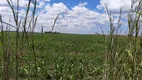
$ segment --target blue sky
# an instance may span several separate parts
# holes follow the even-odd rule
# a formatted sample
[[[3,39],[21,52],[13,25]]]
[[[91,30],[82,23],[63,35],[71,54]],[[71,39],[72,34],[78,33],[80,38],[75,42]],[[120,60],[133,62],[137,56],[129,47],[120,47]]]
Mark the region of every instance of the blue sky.
[[[39,16],[36,28],[35,29],[36,32],[40,32],[41,30],[41,26],[44,26],[44,31],[50,31],[53,24],[54,20],[59,13],[59,17],[55,26],[54,32],[55,31],[56,31],[64,33],[84,34],[91,34],[98,33],[102,33],[100,27],[102,27],[102,28],[106,34],[110,31],[109,30],[108,18],[105,12],[105,4],[107,4],[108,8],[112,11],[114,18],[114,22],[116,23],[118,19],[119,15],[119,12],[120,8],[123,8],[122,16],[123,18],[121,22],[122,22],[122,26],[123,34],[126,33],[127,27],[127,15],[129,11],[130,7],[131,0],[36,0],[38,1],[37,8],[37,15]],[[11,11],[8,5],[7,4],[6,0],[4,0],[0,2],[0,14],[2,14],[3,18],[3,20],[8,21],[8,18],[11,19],[12,19],[12,17]],[[23,17],[25,14],[25,6],[28,2],[28,0],[20,0],[20,4],[21,10],[18,12],[20,12],[20,16]],[[16,2],[16,0],[11,0],[14,2],[12,3]],[[12,20],[11,20],[11,24],[13,24],[14,25],[12,21],[14,20]],[[10,28],[13,30],[15,29]]]
[[[81,3],[87,2],[89,4],[86,6],[88,9],[95,10],[97,5],[98,5],[100,0],[51,0],[50,4],[51,3],[52,4],[62,2],[65,4],[66,4],[67,7],[71,9],[71,7],[73,7]]]

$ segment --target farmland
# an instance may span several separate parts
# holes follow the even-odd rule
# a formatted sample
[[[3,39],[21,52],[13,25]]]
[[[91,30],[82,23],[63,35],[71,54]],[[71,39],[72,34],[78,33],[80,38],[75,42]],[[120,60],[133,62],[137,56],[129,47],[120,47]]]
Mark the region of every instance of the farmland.
[[[104,35],[90,35],[70,34],[49,34],[35,33],[34,36],[34,52],[36,55],[33,54],[33,49],[31,40],[32,38],[30,34],[31,33],[27,33],[29,37],[28,38],[29,41],[24,43],[20,42],[19,43],[22,47],[21,49],[19,45],[19,51],[18,49],[19,54],[18,58],[19,64],[19,79],[34,79],[35,75],[37,79],[56,79],[54,80],[62,79],[64,80],[69,79],[73,80],[80,79],[86,80],[87,79],[103,79],[105,64],[105,52],[107,52],[106,47],[107,49],[107,40]],[[9,48],[11,52],[10,51],[9,64],[10,67],[9,72],[9,77],[10,75],[12,79],[14,79],[15,71],[14,67],[15,68],[16,66],[14,45],[10,45]],[[118,40],[119,46],[125,46],[127,38],[127,36],[118,36],[119,38]],[[15,32],[4,32],[5,35],[9,33],[9,39],[11,39],[10,44],[15,44],[15,36],[16,36]],[[1,70],[3,70],[3,60],[1,60],[0,71]],[[1,71],[0,75],[2,78],[3,73]],[[1,59],[4,54],[3,55],[1,51]],[[22,36],[22,33],[19,33],[20,36]],[[37,68],[37,72],[36,73],[35,68]],[[36,66],[35,63],[35,57],[36,59]],[[106,36],[107,39],[110,36]],[[22,37],[18,39],[21,40]],[[2,47],[0,49],[3,50]]]
[[[41,38],[41,34],[39,33],[37,34],[35,34],[35,51],[37,59],[38,71],[38,78],[43,79],[50,77],[49,78],[54,79],[52,78],[59,79],[61,78],[66,79],[76,78],[81,79],[92,79],[98,76],[103,73],[101,70],[103,66],[104,53],[105,49],[104,36],[91,35],[87,35],[67,34],[43,34],[42,40]],[[24,50],[20,57],[20,64],[21,62],[22,66],[20,66],[20,73],[19,75],[24,78],[28,78],[28,75],[31,75],[30,78],[32,75],[32,69],[28,70],[28,68],[33,66],[34,69],[34,65],[31,65],[32,61],[32,56],[28,56],[30,55],[30,51],[32,51],[31,46],[32,45],[26,46],[28,44],[25,44],[25,47],[22,49]],[[11,33],[12,35],[13,42],[15,33]],[[14,62],[11,62],[10,66],[14,65]],[[11,57],[13,56],[14,58],[14,56],[11,51]],[[12,72],[15,72],[11,70],[11,75],[13,75]]]
[[[51,31],[45,32],[43,24],[38,24],[38,17],[40,16],[39,12],[37,8],[39,8],[37,0],[32,1],[32,0],[27,1],[26,6],[24,9],[24,15],[20,16],[20,1],[18,0],[14,3],[10,0],[6,0],[12,12],[12,23],[3,21],[3,17],[4,16],[0,15],[0,70],[0,80],[142,80],[142,44],[141,25],[140,23],[142,15],[141,10],[142,4],[141,0],[132,0],[130,12],[127,15],[127,19],[126,21],[122,19],[123,15],[122,8],[118,13],[116,21],[115,17],[109,9],[105,3],[106,16],[108,17],[106,23],[109,25],[108,30],[108,34],[105,33],[101,25],[100,29],[103,33],[101,35],[97,34],[98,35],[90,34],[63,34],[53,31],[56,25],[57,20],[60,19],[60,14],[54,15],[55,18],[53,22],[53,26],[51,26]],[[122,36],[121,33],[121,24],[125,21],[127,29],[126,34]],[[37,27],[40,29],[37,34],[35,31]],[[14,30],[13,32],[9,29],[13,28]],[[75,24],[77,25],[73,27],[77,27],[79,25]],[[90,19],[96,19],[95,17]],[[94,22],[92,26],[95,26]],[[67,26],[72,26],[71,24]],[[80,22],[77,23],[81,24]],[[77,17],[80,15],[76,16]],[[126,19],[126,15],[125,18]]]

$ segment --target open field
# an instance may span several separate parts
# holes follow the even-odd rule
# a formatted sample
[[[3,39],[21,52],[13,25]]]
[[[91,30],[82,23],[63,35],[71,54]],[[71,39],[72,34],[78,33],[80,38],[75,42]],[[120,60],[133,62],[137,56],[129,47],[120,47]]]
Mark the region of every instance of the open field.
[[[38,11],[38,0],[28,0],[24,9],[24,15],[20,16],[19,12],[21,11],[20,4],[20,0],[17,0],[14,4],[12,0],[6,0],[11,10],[13,15],[12,24],[10,24],[10,20],[7,22],[3,21],[3,17],[4,16],[0,15],[0,80],[142,80],[142,36],[139,34],[142,34],[141,29],[141,23],[142,15],[141,11],[142,7],[142,0],[132,0],[130,10],[127,16],[127,23],[128,21],[127,30],[127,34],[123,36],[119,36],[121,32],[121,26],[123,23],[122,17],[124,17],[122,13],[124,9],[120,9],[117,16],[117,21],[113,15],[113,14],[108,8],[104,3],[107,16],[106,22],[108,26],[109,32],[107,36],[101,27],[100,28],[103,35],[95,35],[65,34],[61,34],[58,32],[54,32],[54,28],[57,20],[60,18],[60,14],[58,14],[53,23],[53,26],[51,26],[51,31],[44,33],[43,24],[37,25],[39,15],[37,11]],[[35,27],[41,27],[39,31],[41,33],[35,33]],[[11,32],[10,27],[14,28],[15,32]],[[91,19],[96,19],[95,17]]]
[[[57,80],[61,79],[65,80],[69,79],[70,80],[84,80],[89,79],[93,80],[95,79],[100,80],[98,79],[103,79],[105,64],[105,53],[108,51],[106,50],[107,44],[105,38],[106,37],[102,35],[89,35],[69,34],[47,34],[35,33],[34,36],[34,52],[36,55],[34,57],[32,49],[33,51],[32,45],[30,39],[31,39],[30,34],[29,32],[28,35],[28,40],[30,41],[23,43],[19,42],[22,47],[22,50],[19,45],[19,51],[18,49],[19,55],[18,54],[19,68],[19,78],[23,79],[27,79],[29,78],[30,80],[36,76],[36,79],[40,80],[43,79],[43,80],[48,79],[53,79]],[[11,51],[9,55],[9,64],[10,68],[9,69],[9,76],[14,79],[15,71],[15,63],[16,65],[15,56],[15,45],[11,45],[10,51]],[[127,36],[118,36],[119,38],[118,40],[119,46],[123,46],[121,48],[126,45]],[[6,32],[4,33],[9,34],[9,39],[11,39],[10,44],[15,44],[15,36],[16,36],[15,32]],[[1,78],[3,74],[2,72],[4,68],[3,67],[3,60],[1,60],[0,71],[1,76]],[[35,66],[34,60],[36,56],[36,64]],[[1,51],[1,59],[4,54],[3,55]],[[36,73],[35,69],[37,66],[37,71]],[[22,33],[19,33],[20,36],[22,36]],[[22,41],[20,38],[18,39]],[[0,49],[3,50],[2,47]],[[110,36],[105,36],[107,37],[109,37]]]
[[[44,35],[41,40],[41,34],[35,34],[35,52],[37,57],[38,73],[38,78],[43,79],[47,78],[51,79],[55,78],[56,79],[64,78],[62,79],[70,79],[74,78],[81,79],[95,79],[96,77],[101,78],[103,63],[105,49],[104,36],[91,35],[87,35],[59,34],[44,34]],[[31,46],[30,44],[28,47],[26,43],[24,48],[23,46],[23,50],[21,55],[19,56],[21,65],[20,66],[20,73],[19,75],[24,78],[27,78],[29,74],[30,75],[32,76],[32,70],[34,67],[34,65],[32,59],[33,59],[32,56],[28,56],[32,53],[29,52],[32,51]],[[14,44],[15,39],[14,37],[15,33],[9,33],[12,35],[12,40]],[[12,61],[10,65],[14,67],[14,61]],[[13,57],[14,58],[13,52],[11,52],[10,57]],[[10,70],[12,76],[14,73],[14,71],[12,70]],[[1,67],[2,69],[2,64]],[[1,73],[2,75],[2,70]],[[29,69],[30,67],[30,71]]]

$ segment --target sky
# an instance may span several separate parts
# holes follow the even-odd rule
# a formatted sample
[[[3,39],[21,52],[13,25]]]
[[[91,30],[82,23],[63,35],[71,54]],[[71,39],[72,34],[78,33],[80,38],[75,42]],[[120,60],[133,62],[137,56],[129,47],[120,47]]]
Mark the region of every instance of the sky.
[[[121,22],[122,26],[121,28],[122,34],[126,34],[127,32],[127,16],[129,12],[131,3],[131,0],[37,0],[38,4],[37,5],[37,10],[36,14],[38,17],[37,25],[36,26],[35,30],[36,32],[40,32],[41,30],[41,26],[43,26],[45,32],[46,31],[50,31],[57,15],[59,14],[59,18],[57,20],[54,30],[55,31],[63,33],[82,34],[92,34],[99,33],[101,34],[102,32],[100,28],[101,27],[105,34],[108,34],[109,32],[109,28],[108,17],[106,14],[105,8],[105,4],[106,4],[108,8],[112,13],[114,17],[114,23],[117,23],[119,15],[119,12],[121,8],[123,9],[122,14],[122,18]],[[7,0],[0,0],[0,14],[2,15],[3,21],[8,22],[14,25],[12,14],[10,9],[6,1]],[[21,17],[25,15],[25,7],[28,2],[28,0],[20,0],[20,9],[19,13]],[[16,0],[12,0],[14,4],[15,2],[16,4]],[[10,30],[14,30],[14,28],[10,28]]]

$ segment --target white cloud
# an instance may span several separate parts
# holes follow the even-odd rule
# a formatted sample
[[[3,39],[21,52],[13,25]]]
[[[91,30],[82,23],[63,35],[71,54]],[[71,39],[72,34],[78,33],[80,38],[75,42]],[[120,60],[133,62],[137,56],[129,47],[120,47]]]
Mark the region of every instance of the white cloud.
[[[51,6],[47,5],[46,9],[45,9],[47,12],[47,14],[52,14],[50,15],[56,14],[56,15],[60,13],[61,15],[61,13],[65,13],[69,10],[68,9],[64,4],[60,2],[61,3],[55,3]]]
[[[98,25],[102,25],[106,24],[106,19],[104,18],[106,18],[105,14],[102,14],[98,12],[90,10],[85,7],[85,4],[83,7],[82,3],[79,4],[71,8],[72,9],[67,8],[67,6],[65,4],[61,3],[55,3],[52,5],[46,5],[44,10],[40,13],[38,26],[45,26],[45,30],[51,30],[51,28],[53,24],[54,20],[58,14],[60,14],[59,19],[58,19],[56,24],[55,27],[55,31],[66,32],[76,32],[76,33],[80,31],[84,32],[82,31],[84,30],[89,30],[97,26]]]
[[[44,3],[47,1],[49,2],[50,0],[43,0],[41,1],[39,0],[37,6],[39,9],[37,13],[39,16],[36,28],[35,30],[39,32],[41,31],[41,28],[39,27],[44,26],[44,31],[48,31],[52,29],[51,28],[53,24],[54,20],[59,13],[60,15],[55,26],[55,31],[63,32],[68,33],[83,33],[83,32],[88,30],[88,31],[94,28],[98,25],[105,25],[107,23],[107,19],[104,13],[100,13],[96,11],[91,10],[85,7],[88,3],[87,2],[81,3],[75,6],[70,9],[64,4],[62,2],[58,3],[53,3],[55,4],[51,5],[48,3]],[[8,22],[9,19],[13,19],[12,16],[11,11],[7,4],[7,2],[3,1],[1,2],[0,3],[0,14],[4,15],[3,16],[3,20],[7,22]],[[23,7],[27,4],[27,0],[20,0],[20,8],[22,8],[19,12],[19,14],[22,18],[25,14],[25,9]],[[13,20],[11,20],[11,24],[14,24]],[[13,1],[14,3],[14,0]],[[31,11],[30,12],[31,14]],[[29,16],[30,18],[30,15]]]
[[[38,6],[36,7],[41,8],[42,8],[47,4],[45,2],[41,1],[40,1]]]
[[[77,6],[81,6],[80,7],[88,5],[88,3],[86,2],[82,3],[81,3]]]
[[[25,6],[28,2],[28,0],[19,0],[19,3],[20,7],[25,7]],[[8,6],[7,0],[1,0],[0,2],[0,6]],[[17,1],[18,0],[12,0],[12,3],[15,5]],[[11,0],[9,0],[9,1],[10,1]]]
[[[98,9],[105,9],[106,8],[105,5],[106,4],[108,8],[109,9],[113,12],[117,12],[116,13],[120,11],[121,8],[123,8],[123,11],[127,11],[126,12],[130,10],[131,4],[131,0],[100,0],[100,5],[97,6]]]

